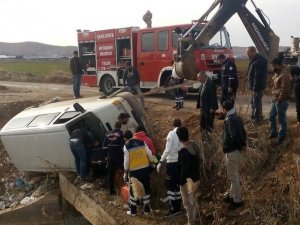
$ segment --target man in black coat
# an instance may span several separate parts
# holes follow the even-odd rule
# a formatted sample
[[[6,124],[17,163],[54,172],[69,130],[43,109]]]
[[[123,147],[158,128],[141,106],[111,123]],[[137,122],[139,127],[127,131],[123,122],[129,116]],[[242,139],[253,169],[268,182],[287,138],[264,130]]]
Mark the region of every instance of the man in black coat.
[[[265,90],[267,82],[267,61],[264,57],[257,53],[255,47],[251,46],[247,48],[247,54],[250,60],[250,62],[248,68],[248,87],[251,92],[251,96],[252,114],[251,118],[252,118],[255,124],[260,124],[260,123],[262,119],[262,103],[263,91]]]
[[[200,130],[203,132],[211,132],[213,128],[213,125],[215,112],[218,108],[216,89],[216,87],[215,83],[211,80],[209,78],[205,72],[200,72],[197,76],[198,81],[201,83],[199,90],[199,92],[197,102],[197,109],[200,108]]]
[[[73,83],[74,100],[81,97],[80,93],[81,77],[84,73],[84,70],[86,70],[85,66],[82,63],[79,57],[78,56],[78,52],[76,49],[73,53],[73,57],[70,59],[70,63],[69,64],[72,75]]]

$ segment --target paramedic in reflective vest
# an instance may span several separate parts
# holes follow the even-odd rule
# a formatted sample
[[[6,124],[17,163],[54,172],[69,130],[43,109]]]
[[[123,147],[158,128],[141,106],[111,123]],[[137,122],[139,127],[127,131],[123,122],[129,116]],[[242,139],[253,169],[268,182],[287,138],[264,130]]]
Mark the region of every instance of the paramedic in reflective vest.
[[[121,130],[121,124],[118,120],[115,124],[115,128],[111,131],[110,131],[105,135],[104,146],[105,147],[107,147],[107,162],[108,176],[109,190],[111,195],[115,194],[116,193],[114,189],[114,181],[116,172],[118,169],[122,169],[124,156],[123,155],[123,148],[124,144],[123,133]]]
[[[234,101],[235,99],[238,86],[238,80],[236,66],[233,58],[225,58],[227,57],[223,54],[219,54],[217,58],[222,65],[221,70],[221,100],[220,98],[221,105],[226,100],[232,99]]]
[[[162,164],[166,161],[166,179],[167,195],[169,206],[169,211],[166,216],[174,216],[180,213],[181,209],[181,197],[179,183],[178,159],[178,153],[181,147],[178,137],[176,133],[178,127],[181,127],[181,119],[173,119],[173,129],[168,133],[166,145],[165,149],[158,165],[157,166],[157,172],[159,173],[161,169]]]
[[[88,176],[88,151],[87,146],[92,143],[92,141],[88,134],[87,130],[83,129],[74,129],[70,135],[70,141],[69,139],[70,148],[74,156],[75,160],[75,164],[77,173],[79,174],[81,179],[84,181],[89,181],[90,179]]]
[[[153,163],[153,157],[151,151],[145,143],[146,142],[136,139],[131,137],[127,137],[124,132],[124,138],[129,139],[126,143],[124,147],[124,181],[128,180],[128,172],[130,177],[133,177],[139,180],[143,185],[145,191],[145,195],[143,197],[143,202],[144,206],[143,209],[143,213],[146,215],[150,213],[150,208],[149,204],[150,200],[150,167]],[[130,186],[130,201],[129,199],[130,210],[126,213],[131,216],[135,216],[137,212],[137,199],[134,197],[133,192],[131,185]]]

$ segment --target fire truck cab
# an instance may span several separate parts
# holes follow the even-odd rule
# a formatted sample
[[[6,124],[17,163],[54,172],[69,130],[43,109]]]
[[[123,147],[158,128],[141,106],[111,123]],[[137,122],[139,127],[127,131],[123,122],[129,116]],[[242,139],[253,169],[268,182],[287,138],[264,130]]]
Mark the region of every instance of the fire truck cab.
[[[83,85],[90,86],[98,86],[104,94],[109,95],[116,89],[123,87],[123,72],[125,68],[125,62],[130,61],[132,66],[136,67],[140,75],[140,85],[142,89],[149,89],[169,85],[174,61],[176,61],[177,53],[178,41],[193,24],[185,24],[183,25],[176,25],[160,27],[140,29],[137,27],[132,27],[94,31],[80,31],[77,33],[79,46],[79,55],[83,63],[87,66],[87,70],[82,79]],[[212,74],[216,74],[220,68],[216,59],[218,54],[222,53],[228,56],[232,56],[232,50],[227,30],[224,26],[207,44],[200,49],[195,49],[195,54],[199,70],[208,71]],[[203,28],[206,24],[201,22],[193,31],[194,33],[188,37],[192,41]]]

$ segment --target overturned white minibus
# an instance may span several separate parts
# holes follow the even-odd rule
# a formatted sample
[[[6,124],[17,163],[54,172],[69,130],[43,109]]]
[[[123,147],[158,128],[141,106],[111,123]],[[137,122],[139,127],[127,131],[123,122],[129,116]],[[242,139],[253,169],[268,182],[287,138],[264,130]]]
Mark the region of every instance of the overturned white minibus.
[[[127,113],[133,118],[136,123],[143,124],[147,127],[143,118],[143,112],[139,103],[130,93],[119,93],[116,97],[105,99],[98,99],[97,97],[85,98],[48,104],[40,107],[26,109],[15,116],[1,129],[0,134],[1,140],[5,148],[14,164],[19,170],[39,172],[58,171],[75,171],[74,159],[69,146],[69,139],[70,133],[78,124],[83,122],[95,136],[99,143],[103,143],[104,135],[107,131],[113,128],[119,114],[122,113]]]

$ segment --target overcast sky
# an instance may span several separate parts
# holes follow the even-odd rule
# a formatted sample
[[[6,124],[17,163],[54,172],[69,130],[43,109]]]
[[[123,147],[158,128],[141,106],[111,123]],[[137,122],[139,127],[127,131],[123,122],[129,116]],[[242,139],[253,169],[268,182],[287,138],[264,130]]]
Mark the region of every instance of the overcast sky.
[[[76,29],[102,30],[100,29],[115,28],[134,26],[145,27],[142,17],[147,10],[151,11],[153,15],[152,22],[153,26],[159,26],[175,24],[189,23],[194,19],[198,19],[208,8],[213,2],[213,0],[186,0],[182,1],[176,0],[152,0],[148,1],[142,0],[128,0],[126,1],[116,0],[32,0],[0,0],[0,25],[1,29],[0,34],[0,42],[14,42],[33,41],[56,45],[77,45]],[[255,0],[256,5],[263,10],[266,15],[270,18],[272,28],[281,39],[280,45],[285,46],[290,45],[290,35],[300,36],[300,0]],[[247,46],[253,44],[238,17],[234,16],[226,25],[231,37],[232,46]],[[254,9],[250,0],[249,0],[246,6],[253,12]]]

